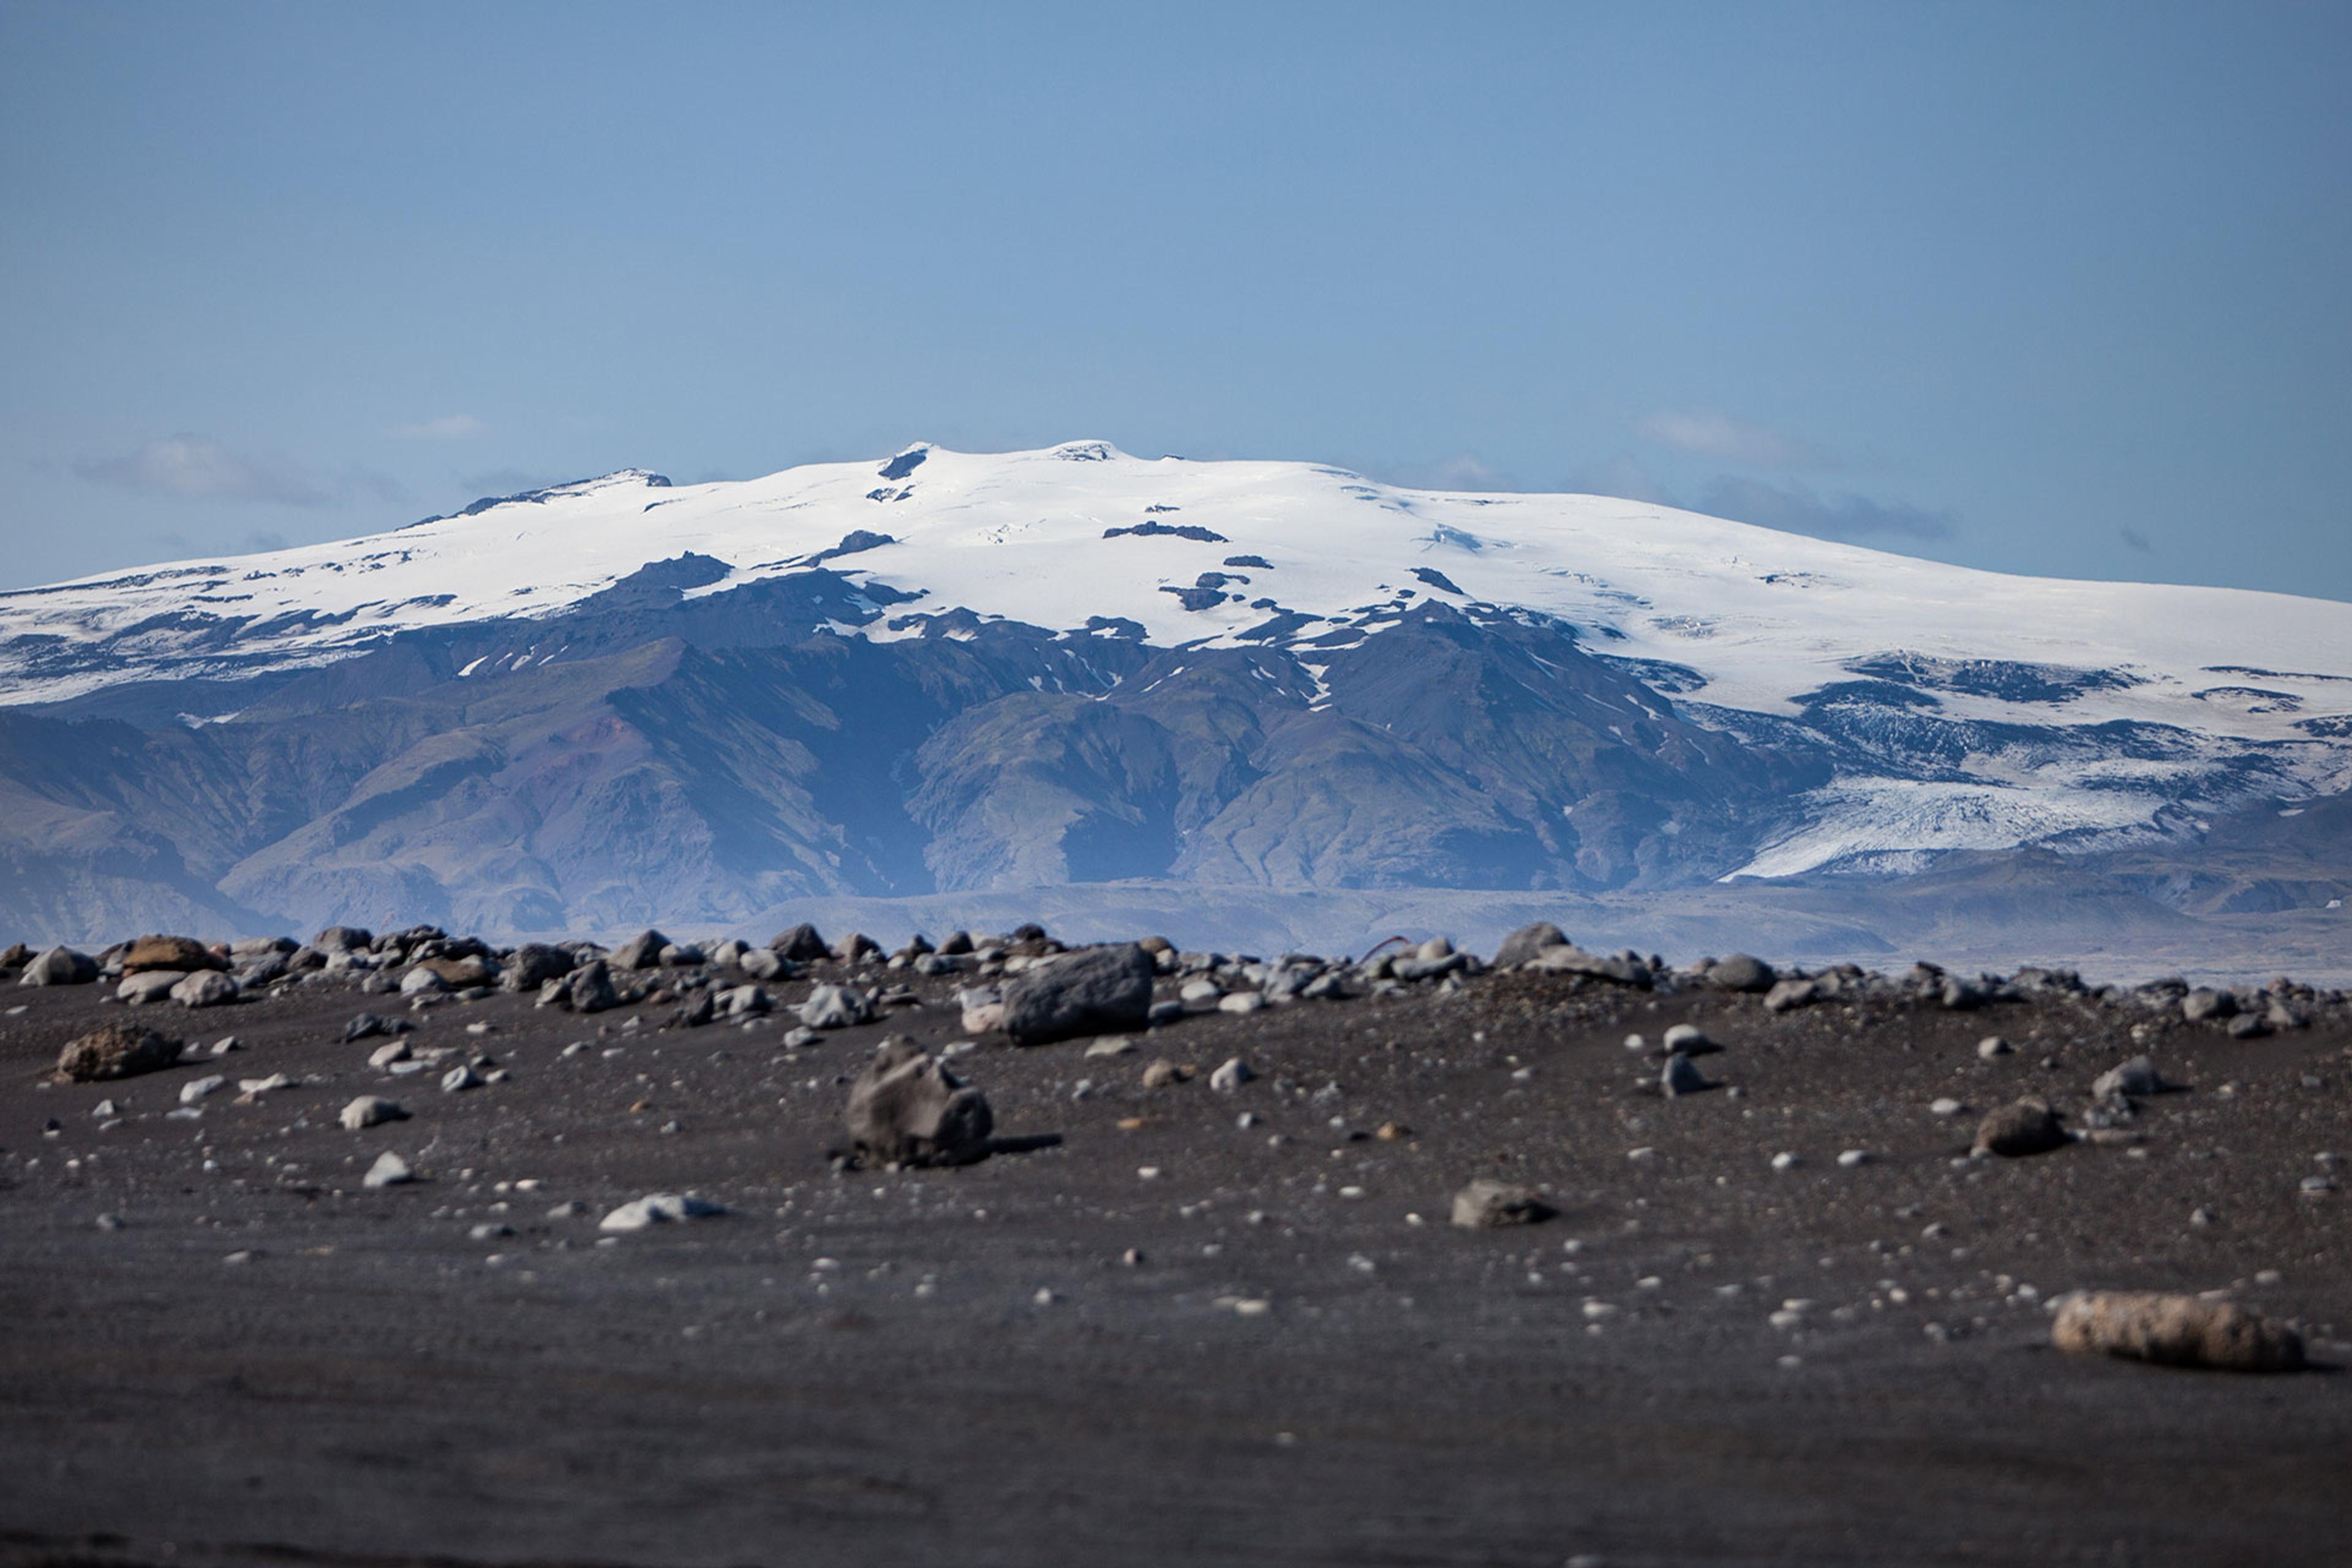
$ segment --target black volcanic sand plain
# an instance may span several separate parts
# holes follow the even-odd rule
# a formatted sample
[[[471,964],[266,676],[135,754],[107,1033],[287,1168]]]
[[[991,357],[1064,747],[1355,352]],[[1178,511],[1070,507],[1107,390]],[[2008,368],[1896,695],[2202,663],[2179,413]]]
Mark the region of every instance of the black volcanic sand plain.
[[[1000,1135],[1062,1142],[954,1169],[839,1167],[847,1082],[887,1033],[939,1047],[963,1037],[951,980],[821,965],[810,978],[908,981],[923,1003],[788,1051],[789,1015],[685,1029],[650,1002],[583,1017],[506,994],[417,1009],[337,979],[199,1013],[105,1003],[106,984],[0,992],[0,1562],[21,1564],[1474,1563],[2341,1563],[2352,1560],[2352,1261],[2345,1194],[2304,1191],[2347,1135],[2352,1017],[2324,999],[2306,1027],[2244,1040],[2137,995],[2048,994],[1958,1013],[1907,994],[1768,1014],[1758,998],[1695,987],[1659,994],[1563,973],[1485,973],[1447,989],[1185,1017],[1112,1058],[987,1038],[951,1066],[991,1098]],[[2299,1325],[2315,1369],[2259,1377],[2072,1356],[2049,1348],[2050,1299],[2089,1287],[2212,1291]],[[1965,1158],[1979,1114],[2027,1093],[2081,1107],[2097,1073],[2142,1052],[2183,1089],[2143,1101],[2126,1145],[2080,1143],[2033,1159]],[[186,1065],[113,1083],[48,1083],[68,1038],[126,1018],[187,1037]],[[445,1094],[433,1072],[394,1081],[341,1034],[362,1010],[415,1019],[411,1044],[489,1057],[505,1080]],[[1451,1194],[1480,1175],[1539,1187],[1560,1211],[1543,1224],[1475,1232],[1447,1223]],[[1659,1098],[1657,1038],[1685,1020],[1724,1045],[1698,1065],[1724,1089]],[[646,1194],[694,1192],[727,1215],[607,1236],[600,1216]],[[350,1132],[336,1112],[366,1092],[398,1099],[413,1119]],[[421,1179],[367,1191],[361,1174],[388,1149]],[[173,1120],[183,1085],[219,1071],[232,1083]],[[236,1079],[281,1072],[300,1084],[238,1104]],[[1236,1055],[1263,1076],[1228,1093],[1207,1079]],[[1195,1069],[1192,1080],[1145,1089],[1155,1060]]]

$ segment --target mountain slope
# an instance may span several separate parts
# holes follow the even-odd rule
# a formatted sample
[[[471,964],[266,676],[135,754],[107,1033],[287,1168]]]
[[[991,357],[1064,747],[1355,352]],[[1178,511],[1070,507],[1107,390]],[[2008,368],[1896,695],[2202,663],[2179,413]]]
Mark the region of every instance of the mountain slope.
[[[884,463],[807,467],[742,483],[677,487],[639,471],[493,501],[374,538],[0,594],[0,879],[34,926],[66,932],[153,901],[156,919],[429,920],[515,931],[659,920],[736,921],[798,898],[887,897],[1157,878],[1269,889],[1661,889],[1742,875],[1909,871],[1954,850],[2191,851],[2217,815],[2352,789],[2352,607],[2245,592],[2005,578],[1601,497],[1433,495],[1307,465],[1143,460],[1079,443],[987,458],[916,447]]]

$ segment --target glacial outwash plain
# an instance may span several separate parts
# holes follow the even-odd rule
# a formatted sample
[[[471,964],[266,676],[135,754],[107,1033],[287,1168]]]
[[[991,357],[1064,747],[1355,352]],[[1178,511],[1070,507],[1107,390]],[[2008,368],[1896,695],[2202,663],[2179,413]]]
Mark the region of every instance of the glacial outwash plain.
[[[2352,616],[2338,603],[2244,592],[2000,577],[1606,497],[1435,493],[1308,464],[1146,460],[1092,440],[991,457],[936,448],[697,486],[639,471],[494,499],[383,535],[0,593],[0,1563],[24,1565],[972,1563],[2342,1563],[2352,1550]]]

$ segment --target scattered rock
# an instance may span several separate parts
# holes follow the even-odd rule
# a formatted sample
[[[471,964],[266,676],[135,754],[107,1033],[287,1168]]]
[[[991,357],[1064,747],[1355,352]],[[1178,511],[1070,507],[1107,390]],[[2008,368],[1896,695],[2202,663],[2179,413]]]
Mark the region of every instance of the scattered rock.
[[[202,970],[187,974],[170,988],[170,997],[190,1010],[227,1005],[236,1002],[241,994],[238,983],[225,973],[213,970]]]
[[[145,1005],[162,1002],[172,994],[174,988],[188,976],[181,971],[145,971],[126,976],[118,986],[115,993],[117,999],[130,1005]]]
[[[1769,992],[1778,978],[1772,967],[1754,956],[1743,953],[1735,953],[1718,961],[1707,970],[1706,977],[1708,984],[1718,989],[1745,993]]]
[[[813,925],[803,922],[772,938],[768,944],[769,950],[785,960],[797,963],[815,963],[826,961],[831,957],[830,949]],[[941,952],[950,951],[943,943]],[[967,939],[966,952],[970,951]]]
[[[1484,1178],[1473,1181],[1455,1194],[1452,1205],[1452,1224],[1466,1228],[1490,1228],[1534,1223],[1552,1216],[1557,1211],[1531,1189]]]
[[[1218,1012],[1245,1016],[1263,1009],[1266,1005],[1265,996],[1256,991],[1240,991],[1222,995],[1217,1004]]]
[[[987,1154],[994,1121],[984,1094],[961,1081],[906,1037],[893,1037],[884,1042],[851,1087],[845,1117],[848,1131],[861,1156],[878,1164],[963,1164]]]
[[[554,1002],[576,1013],[590,1014],[611,1009],[620,1005],[620,998],[612,982],[610,971],[605,960],[596,959],[572,971],[560,982],[556,982]],[[550,999],[547,988],[542,988],[541,1000],[543,1004]]]
[[[193,1104],[225,1087],[227,1081],[224,1075],[208,1075],[189,1081],[182,1085],[178,1095],[179,1102],[184,1105]]]
[[[1134,1054],[1137,1048],[1134,1042],[1123,1036],[1106,1036],[1090,1042],[1082,1053],[1086,1058],[1106,1058]]]
[[[410,968],[403,974],[398,985],[398,994],[404,996],[442,994],[450,989],[446,981],[432,967],[420,963]]]
[[[456,1093],[481,1086],[485,1080],[475,1073],[470,1066],[462,1064],[446,1072],[440,1080],[440,1089],[446,1093]]]
[[[58,1058],[58,1072],[74,1082],[126,1078],[170,1067],[179,1060],[184,1042],[131,1024],[112,1024],[78,1037],[68,1044]]]
[[[835,984],[816,984],[797,1012],[804,1026],[823,1030],[839,1029],[872,1022],[876,1015],[870,998],[863,990]]]
[[[668,938],[657,931],[648,929],[609,953],[607,962],[614,967],[633,970],[655,968],[661,964],[663,950],[672,945]]]
[[[2194,1023],[2226,1019],[2234,1016],[2238,1010],[2235,997],[2229,992],[2200,988],[2190,992],[2181,999],[2181,1014],[2186,1022]]]
[[[1011,979],[1003,988],[1002,1027],[1018,1046],[1038,1045],[1078,1036],[1142,1028],[1148,1026],[1154,965],[1151,955],[1131,943],[1088,949],[1052,958]]]
[[[607,1213],[599,1223],[599,1229],[613,1232],[635,1232],[656,1225],[723,1216],[729,1212],[723,1205],[689,1194],[657,1194],[646,1195],[621,1205]]]
[[[1667,1057],[1659,1081],[1662,1092],[1670,1098],[1697,1093],[1713,1087],[1688,1056],[1677,1051]]]
[[[72,949],[58,946],[48,949],[26,965],[18,979],[20,984],[39,986],[92,984],[100,978],[100,967],[94,958]]]
[[[2146,1098],[2158,1094],[2168,1088],[2147,1056],[2139,1056],[2110,1069],[2095,1079],[2092,1089],[2093,1098],[2104,1100],[2116,1095],[2133,1098]]]
[[[1977,1053],[1980,1059],[1990,1060],[2014,1054],[2013,1047],[2003,1037],[1997,1036],[1989,1036],[1979,1040],[1977,1048]]]
[[[1528,962],[1544,948],[1567,945],[1570,940],[1556,924],[1547,921],[1538,921],[1517,929],[1506,937],[1496,951],[1493,962],[1496,968],[1510,968]]]
[[[533,993],[570,973],[573,966],[573,956],[568,950],[546,944],[527,943],[518,947],[506,962],[500,976],[501,989],[517,994]]]
[[[1213,1072],[1209,1080],[1211,1089],[1223,1092],[1232,1092],[1255,1079],[1257,1075],[1242,1058],[1231,1058]]]
[[[1723,1048],[1696,1026],[1686,1023],[1674,1025],[1666,1030],[1663,1039],[1664,1047],[1671,1053],[1678,1052],[1690,1058],[1720,1052]]]
[[[2294,1330],[2235,1304],[2188,1295],[2150,1292],[2084,1292],[2061,1302],[2053,1324],[2052,1342],[2061,1351],[2128,1358],[2165,1365],[2258,1373],[2294,1371],[2305,1365],[2303,1343]]]
[[[342,1039],[347,1044],[382,1036],[395,1036],[408,1032],[412,1026],[407,1020],[389,1020],[372,1013],[362,1013],[351,1020],[344,1028]]]
[[[1813,979],[1792,977],[1777,981],[1767,993],[1764,999],[1764,1005],[1769,1012],[1782,1013],[1810,1005],[1818,1000],[1821,994],[1819,984]]]
[[[415,1173],[407,1162],[392,1151],[382,1152],[362,1178],[362,1186],[371,1190],[411,1183],[415,1180]]]
[[[399,1103],[376,1096],[362,1096],[354,1099],[343,1107],[339,1115],[339,1122],[346,1130],[358,1131],[386,1122],[408,1119],[409,1114]]]
[[[2022,1099],[1990,1112],[1979,1124],[1973,1151],[2006,1157],[2022,1157],[2051,1152],[2066,1145],[2070,1141],[2057,1115],[2046,1102],[2032,1099]]]
[[[1156,1059],[1146,1067],[1141,1076],[1141,1087],[1148,1090],[1161,1089],[1190,1080],[1192,1074],[1191,1069],[1163,1059]]]
[[[202,943],[186,937],[147,934],[132,941],[121,955],[120,967],[125,975],[152,971],[169,971],[182,973],[200,970],[226,970],[228,962]]]

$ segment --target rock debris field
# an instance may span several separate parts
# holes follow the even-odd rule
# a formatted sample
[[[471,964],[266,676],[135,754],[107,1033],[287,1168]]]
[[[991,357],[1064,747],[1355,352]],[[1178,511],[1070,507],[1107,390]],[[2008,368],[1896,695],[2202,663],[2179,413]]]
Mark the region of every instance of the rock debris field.
[[[2343,1563],[2352,1558],[2352,1301],[2347,1288],[2352,1000],[2280,981],[2257,990],[2088,987],[2071,973],[1784,973],[1738,954],[1678,965],[1528,928],[1485,960],[1434,940],[1343,960],[1184,952],[1158,939],[1066,950],[1037,927],[883,948],[798,927],[761,947],[636,940],[498,948],[430,929],[233,942],[149,935],[106,951],[0,953],[1,1563],[701,1564],[796,1562],[1530,1563]]]

